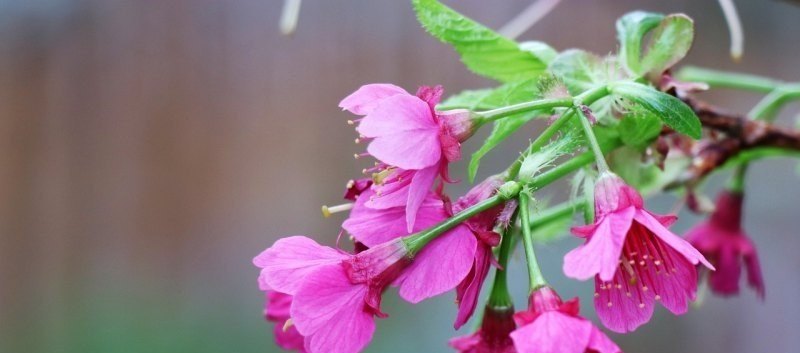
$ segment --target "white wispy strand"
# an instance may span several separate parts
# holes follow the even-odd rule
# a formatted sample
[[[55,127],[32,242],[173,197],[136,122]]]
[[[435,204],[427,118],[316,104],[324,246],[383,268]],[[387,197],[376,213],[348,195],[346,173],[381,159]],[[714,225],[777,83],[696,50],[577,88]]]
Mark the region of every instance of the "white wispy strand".
[[[280,20],[280,30],[282,34],[287,35],[291,35],[296,29],[298,21],[301,2],[301,0],[285,0]]]
[[[731,44],[730,47],[730,55],[735,61],[739,61],[743,55],[744,39],[742,24],[733,0],[719,0],[719,3],[723,11],[727,24],[729,28]]]
[[[561,0],[538,0],[530,5],[518,15],[501,28],[498,32],[502,35],[508,38],[514,39],[526,31],[555,8]]]

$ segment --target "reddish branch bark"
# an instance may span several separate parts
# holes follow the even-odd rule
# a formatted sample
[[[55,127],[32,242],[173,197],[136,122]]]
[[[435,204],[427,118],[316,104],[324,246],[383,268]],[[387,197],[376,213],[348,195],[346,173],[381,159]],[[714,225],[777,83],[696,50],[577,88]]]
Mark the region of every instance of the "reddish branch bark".
[[[694,153],[692,164],[679,182],[693,182],[701,179],[742,151],[758,147],[771,147],[791,149],[800,151],[800,131],[780,127],[760,121],[754,121],[741,116],[725,112],[716,107],[692,98],[683,98],[684,102],[692,108],[699,118],[704,127],[723,134],[721,137],[713,134],[707,144],[701,145]]]

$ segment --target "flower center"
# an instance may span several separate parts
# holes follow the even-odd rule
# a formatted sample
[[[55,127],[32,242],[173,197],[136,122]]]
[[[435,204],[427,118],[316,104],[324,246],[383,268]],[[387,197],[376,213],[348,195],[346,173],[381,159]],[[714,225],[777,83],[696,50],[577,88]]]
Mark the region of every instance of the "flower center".
[[[657,238],[654,234],[639,223],[634,222],[626,238],[619,262],[620,266],[612,281],[599,283],[598,290],[619,291],[623,295],[631,300],[637,300],[639,309],[645,307],[645,296],[652,295],[655,300],[661,300],[662,282],[671,278],[678,270],[676,266],[676,260],[665,244]],[[607,307],[613,306],[611,299],[615,295],[608,295]],[[600,293],[596,292],[594,297],[599,297]]]

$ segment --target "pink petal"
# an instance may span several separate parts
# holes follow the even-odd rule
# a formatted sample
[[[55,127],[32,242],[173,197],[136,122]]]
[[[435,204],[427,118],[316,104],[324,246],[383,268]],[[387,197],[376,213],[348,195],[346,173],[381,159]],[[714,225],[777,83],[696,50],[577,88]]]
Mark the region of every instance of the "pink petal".
[[[272,291],[266,292],[267,302],[266,300],[265,314],[267,320],[276,321],[287,320],[290,316],[289,312],[292,300],[292,297],[286,294]]]
[[[440,101],[444,93],[444,89],[441,85],[434,86],[420,86],[415,95],[424,101],[433,109]]]
[[[392,181],[381,184],[376,184],[372,186],[373,193],[365,205],[370,208],[381,209],[404,206],[408,203],[408,192],[410,184],[417,171],[413,170],[408,171],[396,168],[385,178]],[[377,193],[381,194],[378,197]]]
[[[569,277],[581,280],[586,280],[597,274],[605,281],[611,280],[619,266],[619,261],[626,235],[630,229],[635,211],[634,206],[606,215],[600,222],[592,235],[586,243],[571,251],[564,257],[563,272]]]
[[[670,214],[666,215],[662,215],[651,213],[649,214],[652,216],[660,223],[665,227],[669,227],[676,222],[678,218],[676,215]]]
[[[595,279],[596,294],[594,299],[595,309],[600,320],[608,329],[620,333],[631,332],[651,319],[654,308],[653,296],[651,291],[645,292],[641,291],[641,286],[629,283],[629,277],[625,276],[625,271],[618,272],[619,279],[615,279],[615,283],[620,283],[623,287],[620,289],[603,285],[597,276]],[[631,297],[626,294],[631,292]]]
[[[339,107],[352,113],[358,115],[366,115],[372,112],[379,103],[384,99],[392,96],[402,94],[411,95],[400,87],[390,84],[369,84],[363,86],[345,98],[339,103]]]
[[[424,201],[430,193],[431,188],[438,173],[439,166],[438,164],[418,171],[414,176],[409,187],[408,196],[408,200],[406,206],[406,215],[407,229],[410,233],[414,228],[414,226],[418,212]]]
[[[299,332],[306,337],[307,348],[314,353],[330,352],[343,353],[355,353],[364,349],[371,339],[375,329],[373,315],[364,310],[364,299],[367,292],[367,286],[351,284],[341,266],[323,267],[308,275],[294,297],[291,313],[294,324]]]
[[[617,175],[609,172],[601,174],[595,185],[595,203],[596,217],[600,218],[605,215],[631,206],[641,208],[643,204],[642,198],[636,190],[628,185]]]
[[[510,334],[518,353],[584,353],[589,343],[593,326],[590,321],[565,315],[557,311],[548,311],[543,313],[531,323],[515,330]]]
[[[341,226],[358,241],[370,247],[380,244],[411,233],[407,229],[406,213],[405,208],[399,207],[384,209],[374,209],[367,207],[368,199],[375,193],[366,190],[357,200],[348,218]],[[415,225],[412,231],[419,231],[427,228],[447,218],[442,201],[436,197],[433,193],[429,193],[418,210]]]
[[[482,339],[479,331],[475,333],[450,339],[448,343],[451,347],[461,352],[474,352],[473,350],[476,346],[480,344]]]
[[[265,284],[276,291],[291,295],[295,294],[303,278],[321,266],[337,265],[348,256],[330,247],[322,246],[306,236],[293,236],[280,239],[272,246],[253,259],[253,263],[262,269],[260,276]]]
[[[457,297],[458,303],[458,311],[454,327],[457,330],[467,322],[473,315],[477,305],[482,286],[486,278],[490,268],[492,256],[492,249],[482,242],[477,242],[477,248],[473,268],[470,272],[469,276],[465,278],[464,283],[459,284],[459,288]]]
[[[428,105],[423,101],[415,96],[407,95],[395,95],[382,100],[380,103],[371,113],[362,119],[357,128],[358,132],[365,137],[373,138],[405,132],[416,132],[430,130],[439,131],[438,123],[436,123]],[[417,169],[415,168],[405,168],[408,169]]]
[[[575,226],[570,229],[573,234],[578,237],[582,238],[586,238],[593,234],[598,225],[593,223],[594,224],[590,224],[579,226]]]
[[[714,260],[716,271],[711,272],[709,276],[709,285],[714,292],[723,295],[733,295],[739,293],[739,281],[741,272],[741,268],[739,260],[739,254],[733,246],[721,246],[717,252]]]
[[[421,169],[432,165],[439,161],[441,154],[441,148],[439,140],[439,127],[434,120],[428,105],[417,97],[401,95],[397,95],[386,99],[371,113],[362,120],[357,129],[360,134],[374,139],[368,146],[367,151],[373,156],[384,163],[406,169]]]
[[[648,212],[644,210],[637,210],[634,219],[654,233],[659,238],[683,256],[694,265],[701,263],[709,269],[714,270],[714,267],[706,260],[704,256],[685,240],[677,236],[670,231]]]
[[[598,328],[593,326],[592,331],[588,345],[588,350],[595,351],[599,353],[621,353],[620,348],[604,333]]]
[[[417,255],[412,263],[398,278],[394,283],[400,287],[399,294],[402,298],[412,303],[418,303],[425,299],[441,294],[454,288],[467,276],[472,266],[477,246],[477,240],[469,229],[465,226],[461,225],[440,236],[431,242]]]
[[[660,295],[658,301],[671,312],[676,315],[680,315],[685,314],[688,310],[689,301],[694,300],[696,296],[697,280],[697,268],[671,248],[664,247],[668,254],[671,274],[665,276],[664,271],[656,272],[653,266],[648,266],[647,271],[650,277],[654,279],[652,283],[654,293]]]
[[[724,238],[714,235],[720,231],[706,221],[693,227],[686,233],[685,238],[689,243],[702,253],[711,253],[716,252],[719,247],[724,243]]]
[[[744,255],[744,262],[746,266],[747,278],[749,286],[755,289],[759,298],[764,301],[765,295],[765,286],[757,254],[754,249],[752,252],[746,253]]]
[[[441,146],[439,140],[439,136],[433,130],[418,130],[406,133],[397,133],[376,138],[367,146],[367,152],[378,160],[387,164],[396,166],[405,169],[421,169],[435,165],[439,160],[441,156]]]
[[[304,346],[304,338],[297,330],[295,326],[291,326],[285,330],[283,328],[285,324],[286,320],[282,322],[277,322],[274,327],[273,332],[276,345],[284,350],[295,351],[299,353],[306,353]]]

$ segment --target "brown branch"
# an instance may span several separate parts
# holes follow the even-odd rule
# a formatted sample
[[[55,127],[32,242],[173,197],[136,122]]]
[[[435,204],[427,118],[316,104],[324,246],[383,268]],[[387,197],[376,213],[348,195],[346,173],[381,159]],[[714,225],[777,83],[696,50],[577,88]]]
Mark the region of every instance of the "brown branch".
[[[724,134],[724,136],[716,136],[712,132],[710,140],[700,145],[698,149],[694,151],[692,164],[683,176],[677,182],[681,184],[697,182],[730,159],[745,150],[760,147],[771,147],[800,150],[800,131],[780,127],[761,121],[754,121],[741,116],[725,112],[718,108],[693,98],[682,98],[685,103],[694,110],[705,128]]]

